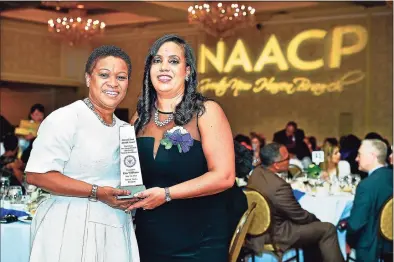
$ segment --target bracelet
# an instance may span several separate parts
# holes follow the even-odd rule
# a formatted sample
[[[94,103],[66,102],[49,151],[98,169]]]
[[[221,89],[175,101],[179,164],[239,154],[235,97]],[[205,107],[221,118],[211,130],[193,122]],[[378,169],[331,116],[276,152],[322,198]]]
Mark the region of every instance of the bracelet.
[[[29,184],[27,182],[27,175],[24,171],[23,173],[22,176],[22,185],[26,188]]]
[[[169,189],[167,186],[165,189],[164,187],[165,193],[165,200],[166,202],[170,202],[172,200]]]
[[[92,186],[92,190],[90,196],[88,197],[89,201],[97,202],[96,201],[98,200],[97,195],[98,186],[94,184]]]

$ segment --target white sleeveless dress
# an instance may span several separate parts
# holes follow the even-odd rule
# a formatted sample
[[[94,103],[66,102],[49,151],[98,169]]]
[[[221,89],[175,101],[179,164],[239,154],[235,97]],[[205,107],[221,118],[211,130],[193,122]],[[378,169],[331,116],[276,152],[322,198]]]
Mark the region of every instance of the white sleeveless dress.
[[[107,262],[111,261],[122,262],[140,262],[139,254],[131,216],[120,210],[112,208],[101,202],[92,202],[85,198],[58,196],[53,195],[39,206],[31,226],[31,247],[30,262]],[[49,171],[57,171],[72,178],[101,186],[107,186],[116,187],[120,185],[119,140],[119,126],[128,124],[116,118],[116,124],[112,127],[105,126],[87,106],[80,100],[51,113],[39,127],[38,136],[34,142],[30,158],[26,167],[26,172],[45,173]]]

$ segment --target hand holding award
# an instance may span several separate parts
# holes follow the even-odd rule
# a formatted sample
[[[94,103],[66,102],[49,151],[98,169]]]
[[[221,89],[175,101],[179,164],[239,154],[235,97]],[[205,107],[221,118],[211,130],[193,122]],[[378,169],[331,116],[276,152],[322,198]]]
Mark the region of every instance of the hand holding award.
[[[118,196],[117,199],[122,199],[133,198],[135,194],[142,191],[146,189],[143,184],[140,164],[134,126],[129,125],[125,125],[120,127],[120,160],[121,182],[121,189],[127,190],[132,194],[124,196]]]

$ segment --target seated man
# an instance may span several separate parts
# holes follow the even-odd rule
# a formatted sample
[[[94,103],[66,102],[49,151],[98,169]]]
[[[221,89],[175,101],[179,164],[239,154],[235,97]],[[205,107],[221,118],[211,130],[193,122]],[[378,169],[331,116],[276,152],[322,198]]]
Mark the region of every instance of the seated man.
[[[274,244],[284,251],[290,248],[295,247],[302,248],[304,253],[304,261],[316,262],[327,261],[337,262],[344,261],[339,247],[336,230],[332,224],[319,221],[316,216],[301,208],[294,196],[290,185],[276,175],[287,170],[289,165],[289,155],[286,147],[277,143],[271,143],[262,148],[260,155],[262,162],[262,167],[257,167],[253,172],[246,187],[256,190],[266,197],[271,204],[271,211],[272,231],[271,235],[267,233],[260,236],[251,238],[247,243],[248,247],[252,249],[257,253],[262,252],[264,244]]]
[[[356,261],[377,261],[382,247],[385,251],[392,252],[392,243],[386,243],[378,236],[379,217],[380,211],[386,201],[393,196],[393,171],[384,166],[387,155],[387,147],[385,143],[377,139],[365,139],[362,143],[358,151],[358,155],[356,159],[359,165],[359,169],[368,173],[368,177],[361,181],[357,188],[352,211],[347,223],[347,242],[351,247],[356,249]]]

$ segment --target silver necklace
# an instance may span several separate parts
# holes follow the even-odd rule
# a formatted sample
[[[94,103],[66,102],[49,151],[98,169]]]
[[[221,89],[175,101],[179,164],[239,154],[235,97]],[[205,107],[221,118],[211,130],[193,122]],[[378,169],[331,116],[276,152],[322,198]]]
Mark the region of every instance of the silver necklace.
[[[160,121],[159,118],[159,111],[156,107],[156,110],[154,114],[154,120],[155,124],[159,127],[162,127],[168,124],[172,121],[174,117],[173,118],[173,114],[169,114],[168,118],[163,121]]]
[[[116,123],[116,119],[115,115],[113,115],[113,119],[111,124],[106,123],[102,118],[94,109],[94,107],[89,98],[85,98],[83,101],[92,112],[93,110],[93,112],[100,121],[100,122],[106,126],[111,127],[113,127]]]

